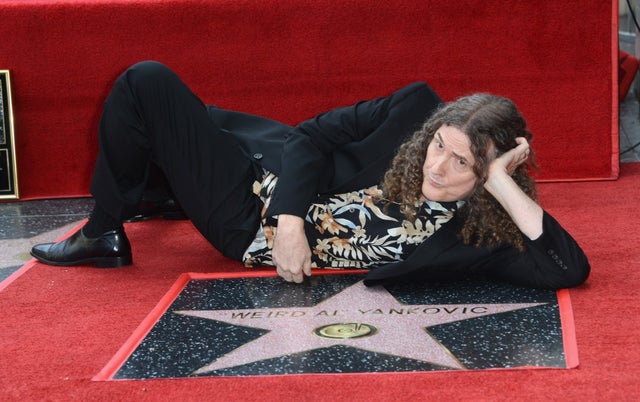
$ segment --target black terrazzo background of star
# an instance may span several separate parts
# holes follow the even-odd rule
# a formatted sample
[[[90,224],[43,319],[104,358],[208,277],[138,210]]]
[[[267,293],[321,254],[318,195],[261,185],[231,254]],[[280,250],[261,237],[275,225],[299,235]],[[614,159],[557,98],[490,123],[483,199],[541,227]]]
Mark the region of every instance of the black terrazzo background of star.
[[[115,375],[114,379],[171,378],[208,376],[237,376],[320,373],[394,372],[452,370],[435,364],[362,350],[341,345],[313,350],[202,374],[194,374],[195,371],[246,343],[264,335],[265,330],[240,326],[173,313],[179,310],[198,310],[311,307],[362,279],[360,274],[315,275],[303,284],[289,284],[276,277],[191,280]],[[521,288],[474,279],[455,283],[401,284],[387,287],[388,291],[403,304],[431,304],[548,303],[541,306],[429,327],[424,329],[452,353],[468,369],[507,368],[528,366],[565,367],[565,361],[557,297],[554,291]]]

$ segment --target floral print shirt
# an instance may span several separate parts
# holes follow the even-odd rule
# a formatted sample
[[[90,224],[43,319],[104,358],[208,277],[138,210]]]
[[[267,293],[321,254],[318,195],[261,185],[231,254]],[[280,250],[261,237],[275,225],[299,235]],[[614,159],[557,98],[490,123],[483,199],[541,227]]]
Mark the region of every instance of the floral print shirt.
[[[403,260],[444,224],[450,220],[463,201],[442,203],[429,201],[421,203],[414,221],[408,221],[401,212],[397,204],[390,203],[383,209],[379,196],[381,192],[376,185],[369,188],[342,194],[320,196],[310,207],[305,218],[305,231],[312,253],[312,267],[333,268],[367,268]],[[265,172],[262,182],[254,183],[254,191],[264,202],[262,223],[253,242],[246,251],[243,257],[244,266],[273,265],[271,251],[277,228],[277,217],[264,217],[264,213],[268,207],[271,196],[277,182],[277,177],[269,172]]]

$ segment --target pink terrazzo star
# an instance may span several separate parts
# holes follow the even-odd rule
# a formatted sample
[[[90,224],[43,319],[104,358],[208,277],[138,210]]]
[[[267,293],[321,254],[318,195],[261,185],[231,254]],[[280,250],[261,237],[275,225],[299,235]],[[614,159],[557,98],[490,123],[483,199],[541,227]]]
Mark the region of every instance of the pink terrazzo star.
[[[219,321],[231,324],[270,330],[266,334],[238,348],[197,370],[195,375],[310,350],[338,345],[343,345],[373,352],[419,360],[452,369],[464,369],[463,365],[442,345],[429,334],[425,327],[537,306],[545,303],[421,305],[406,305],[401,303],[382,287],[368,288],[360,281],[312,307],[270,308],[259,309],[180,311],[174,313]],[[327,328],[337,337],[331,337],[321,328]]]

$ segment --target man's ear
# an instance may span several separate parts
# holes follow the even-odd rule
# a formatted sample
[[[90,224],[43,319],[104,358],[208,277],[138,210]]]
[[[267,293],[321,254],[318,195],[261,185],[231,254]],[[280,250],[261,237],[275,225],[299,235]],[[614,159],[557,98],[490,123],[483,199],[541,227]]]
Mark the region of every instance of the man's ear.
[[[492,140],[489,140],[487,150],[487,165],[499,156],[499,151]]]

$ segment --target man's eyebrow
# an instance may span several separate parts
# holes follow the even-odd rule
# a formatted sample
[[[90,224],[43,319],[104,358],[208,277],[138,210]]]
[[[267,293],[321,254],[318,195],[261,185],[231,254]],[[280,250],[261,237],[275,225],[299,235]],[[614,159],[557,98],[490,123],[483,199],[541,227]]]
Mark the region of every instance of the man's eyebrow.
[[[463,160],[468,163],[469,161],[467,158],[452,151],[452,155],[457,158]],[[442,135],[438,132],[436,132],[436,135],[441,143],[443,144],[445,143],[441,136]]]

